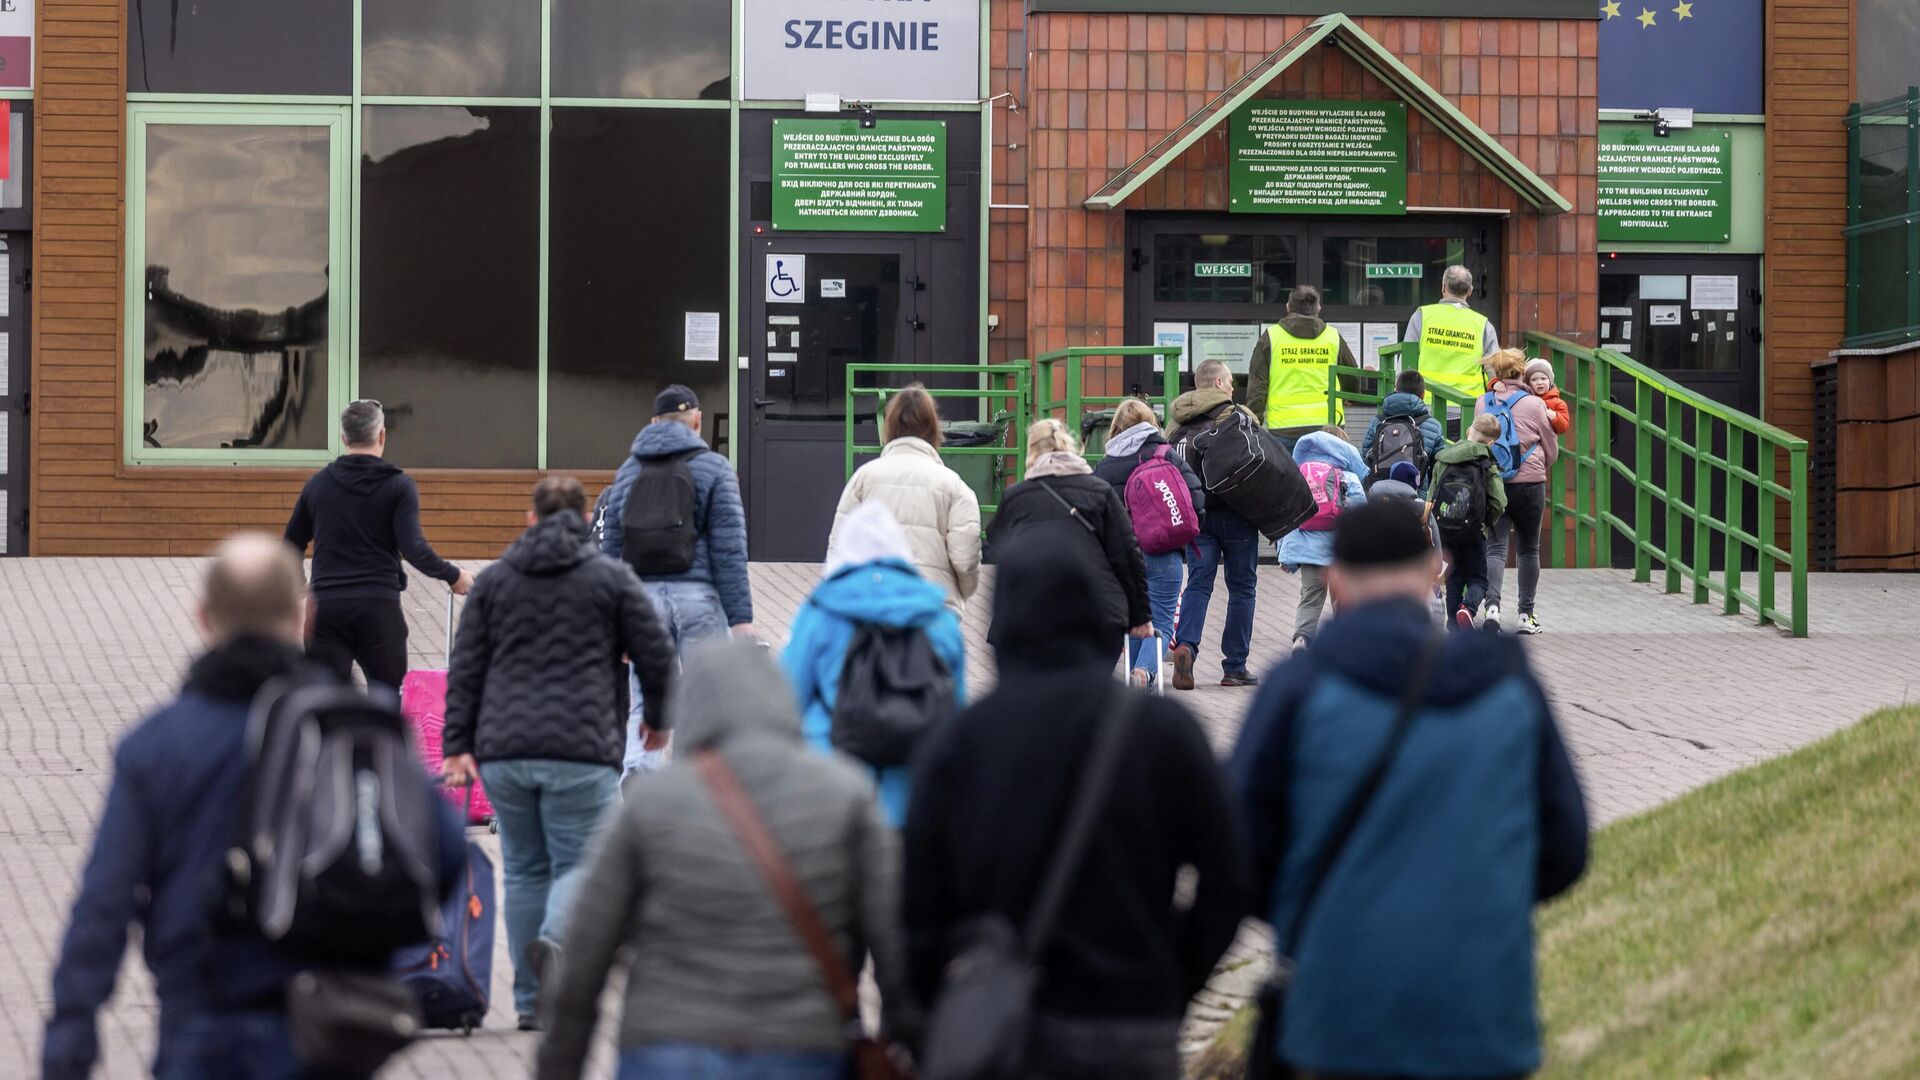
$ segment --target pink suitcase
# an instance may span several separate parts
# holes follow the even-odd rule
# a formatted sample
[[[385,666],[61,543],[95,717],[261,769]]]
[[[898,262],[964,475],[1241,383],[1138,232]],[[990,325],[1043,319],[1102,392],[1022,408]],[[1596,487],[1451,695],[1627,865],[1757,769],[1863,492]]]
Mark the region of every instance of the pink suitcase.
[[[437,778],[441,773],[443,757],[442,743],[446,704],[447,670],[411,670],[405,675],[401,689],[401,709],[411,723],[419,753],[429,774]],[[454,806],[467,810],[469,824],[484,825],[493,819],[493,810],[482,786],[476,781],[470,804],[464,790],[443,787],[442,793]],[[450,592],[448,602],[448,628],[447,655],[450,661],[454,621],[454,601]]]

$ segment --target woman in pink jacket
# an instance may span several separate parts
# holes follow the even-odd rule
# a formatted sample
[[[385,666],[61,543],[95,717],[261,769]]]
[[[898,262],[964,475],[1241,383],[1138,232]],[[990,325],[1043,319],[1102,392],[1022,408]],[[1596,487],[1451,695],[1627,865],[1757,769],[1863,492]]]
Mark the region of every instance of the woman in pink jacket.
[[[1483,624],[1498,630],[1501,622],[1499,609],[1510,534],[1519,534],[1518,574],[1519,578],[1518,633],[1539,634],[1543,629],[1535,614],[1535,599],[1541,568],[1540,553],[1549,472],[1557,458],[1559,447],[1550,412],[1542,400],[1532,394],[1524,381],[1527,357],[1517,349],[1504,349],[1489,356],[1486,362],[1495,382],[1477,406],[1480,413],[1492,411],[1497,404],[1510,408],[1522,458],[1516,473],[1505,480],[1507,500],[1505,515],[1496,523],[1487,547],[1489,585]]]

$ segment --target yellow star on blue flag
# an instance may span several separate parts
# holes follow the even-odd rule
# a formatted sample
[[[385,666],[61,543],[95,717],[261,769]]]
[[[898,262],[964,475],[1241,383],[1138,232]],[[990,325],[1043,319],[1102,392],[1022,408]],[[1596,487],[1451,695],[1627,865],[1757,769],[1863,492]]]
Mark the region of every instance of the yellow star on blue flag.
[[[1684,20],[1692,17],[1692,10],[1693,4],[1687,0],[1681,0],[1673,10],[1679,19]]]
[[[1621,16],[1620,5],[1620,0],[1610,0],[1601,7],[1606,17],[1610,20]]]
[[[1653,11],[1643,8],[1642,12],[1637,18],[1643,28],[1651,28],[1655,26],[1656,17]]]

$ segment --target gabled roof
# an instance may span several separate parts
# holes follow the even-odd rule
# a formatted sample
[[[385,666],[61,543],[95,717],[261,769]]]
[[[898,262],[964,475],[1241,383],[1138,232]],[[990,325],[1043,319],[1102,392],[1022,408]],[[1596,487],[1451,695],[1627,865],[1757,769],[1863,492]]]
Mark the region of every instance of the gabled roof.
[[[1334,44],[1537,209],[1546,213],[1571,211],[1573,207],[1554,188],[1346,16],[1336,13],[1320,18],[1267,57],[1084,201],[1087,209],[1118,209],[1135,191],[1297,62],[1323,43]]]

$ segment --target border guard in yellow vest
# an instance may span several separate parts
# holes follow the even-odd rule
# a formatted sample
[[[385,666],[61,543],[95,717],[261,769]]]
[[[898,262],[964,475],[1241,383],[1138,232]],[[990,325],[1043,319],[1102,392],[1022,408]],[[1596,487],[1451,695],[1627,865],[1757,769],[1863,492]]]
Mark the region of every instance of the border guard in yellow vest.
[[[1500,349],[1497,332],[1489,319],[1467,306],[1473,291],[1473,274],[1463,265],[1448,266],[1442,280],[1443,300],[1419,308],[1410,319],[1404,341],[1419,343],[1418,367],[1429,385],[1443,385],[1473,397],[1486,392],[1487,376],[1481,360]]]
[[[1294,442],[1302,435],[1328,424],[1328,369],[1335,364],[1357,366],[1350,347],[1334,327],[1320,319],[1321,295],[1312,285],[1298,285],[1289,293],[1286,316],[1263,333],[1250,358],[1247,406],[1290,451]],[[1335,423],[1344,423],[1344,408],[1335,401]]]

